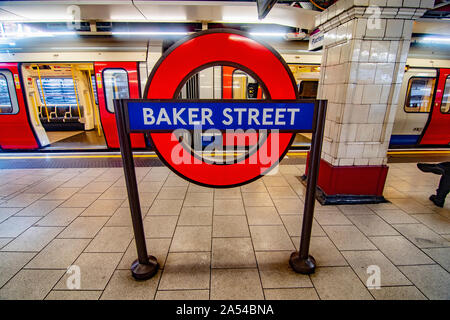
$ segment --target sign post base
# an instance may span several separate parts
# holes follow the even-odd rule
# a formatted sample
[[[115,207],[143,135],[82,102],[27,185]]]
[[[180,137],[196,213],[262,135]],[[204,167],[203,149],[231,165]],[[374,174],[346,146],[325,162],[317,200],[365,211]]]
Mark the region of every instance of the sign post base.
[[[298,252],[293,252],[290,257],[289,262],[290,265],[293,270],[298,273],[305,274],[311,274],[315,272],[316,264],[316,262],[314,258],[310,255],[305,259],[300,258],[300,256]]]
[[[135,279],[140,280],[146,280],[150,278],[156,274],[159,268],[159,264],[157,261],[156,257],[152,256],[148,256],[148,264],[143,264],[139,263],[139,259],[135,260],[132,264],[131,267],[132,275]]]

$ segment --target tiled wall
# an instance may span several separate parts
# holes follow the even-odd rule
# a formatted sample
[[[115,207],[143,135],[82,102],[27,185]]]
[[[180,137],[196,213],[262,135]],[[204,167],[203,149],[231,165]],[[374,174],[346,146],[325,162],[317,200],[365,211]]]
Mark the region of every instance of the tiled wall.
[[[325,34],[321,74],[319,85],[318,99],[328,99],[328,108],[323,147],[322,158],[334,166],[379,165],[386,164],[386,155],[396,110],[399,93],[409,49],[413,21],[423,15],[426,9],[433,5],[434,0],[377,0],[341,0],[316,16],[316,26]]]

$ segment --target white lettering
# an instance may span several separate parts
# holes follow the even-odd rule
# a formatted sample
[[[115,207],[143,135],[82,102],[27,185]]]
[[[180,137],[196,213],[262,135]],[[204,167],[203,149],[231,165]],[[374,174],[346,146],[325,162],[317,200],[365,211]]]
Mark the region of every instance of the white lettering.
[[[143,112],[144,122],[145,125],[150,125],[154,124],[155,120],[155,118],[153,116],[153,110],[150,108],[143,108]]]
[[[298,108],[288,108],[287,111],[291,113],[291,116],[290,125],[294,125],[295,119],[295,113],[300,112],[300,109]]]
[[[227,120],[223,120],[222,123],[227,126],[232,124],[233,120],[232,116],[229,113],[233,110],[230,108],[225,108],[223,111],[223,115],[227,118],[229,119]]]

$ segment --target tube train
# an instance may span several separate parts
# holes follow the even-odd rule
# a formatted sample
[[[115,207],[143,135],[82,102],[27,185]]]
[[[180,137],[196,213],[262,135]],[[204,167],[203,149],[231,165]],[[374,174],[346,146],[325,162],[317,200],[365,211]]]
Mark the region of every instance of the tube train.
[[[114,98],[140,98],[148,76],[148,61],[40,62],[0,62],[0,149],[5,150],[48,150],[115,149],[119,147],[113,103]],[[391,147],[408,146],[448,147],[450,143],[450,68],[432,67],[422,64],[420,59],[410,59],[413,61],[407,67],[401,88],[391,140]],[[192,76],[185,84],[177,98],[184,99],[264,99],[264,93],[255,79],[244,71],[227,66],[218,66],[205,69]],[[300,98],[316,98],[320,68],[320,56],[306,55],[299,57],[285,57],[297,82]],[[143,134],[132,134],[132,144],[134,148],[152,148],[149,142]],[[309,136],[298,134],[292,147],[305,147],[309,142]]]

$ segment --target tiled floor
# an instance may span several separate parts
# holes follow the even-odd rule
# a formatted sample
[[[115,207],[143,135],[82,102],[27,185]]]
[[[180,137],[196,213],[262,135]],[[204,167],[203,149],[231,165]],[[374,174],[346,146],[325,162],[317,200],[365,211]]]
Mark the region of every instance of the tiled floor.
[[[385,196],[391,203],[372,205],[321,206],[317,202],[310,253],[316,258],[319,268],[312,276],[296,274],[288,266],[289,255],[299,244],[303,206],[304,188],[296,178],[304,172],[303,165],[282,165],[278,174],[266,177],[243,187],[213,190],[188,183],[162,167],[137,168],[144,224],[149,252],[158,258],[162,268],[152,280],[137,282],[131,278],[129,267],[136,255],[124,180],[121,168],[59,169],[20,169],[0,170],[0,299],[428,299],[450,299],[450,199],[444,209],[435,208],[427,198],[435,190],[439,177],[419,172],[413,163],[390,164]],[[381,272],[381,289],[366,288],[368,265],[377,265]],[[79,266],[82,280],[78,290],[69,290],[70,276],[65,270],[72,265]]]

